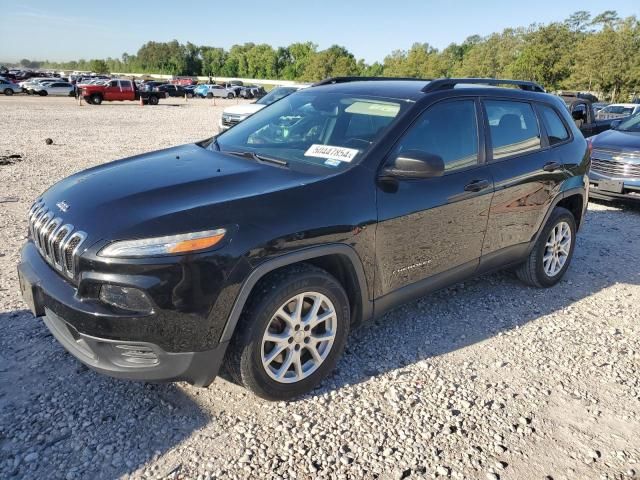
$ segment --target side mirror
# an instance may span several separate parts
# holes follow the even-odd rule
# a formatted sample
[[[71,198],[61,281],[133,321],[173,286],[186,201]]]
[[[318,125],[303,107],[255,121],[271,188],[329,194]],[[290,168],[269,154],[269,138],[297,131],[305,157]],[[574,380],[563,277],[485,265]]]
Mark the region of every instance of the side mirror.
[[[617,129],[622,122],[622,120],[618,119],[617,120],[613,120],[610,125],[610,128],[614,130]]]
[[[443,175],[444,171],[444,162],[441,156],[417,150],[408,150],[397,154],[388,161],[382,171],[382,177],[402,179],[416,179],[438,177]]]

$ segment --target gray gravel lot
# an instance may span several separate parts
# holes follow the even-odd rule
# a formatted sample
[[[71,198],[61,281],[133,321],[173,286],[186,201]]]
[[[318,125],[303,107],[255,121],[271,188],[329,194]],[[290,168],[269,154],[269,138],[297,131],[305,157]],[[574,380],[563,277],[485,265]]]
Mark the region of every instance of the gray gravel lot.
[[[572,264],[564,280],[550,291],[524,287],[509,273],[499,273],[460,284],[403,307],[353,333],[338,370],[317,391],[294,403],[270,403],[257,399],[238,387],[219,378],[206,390],[183,384],[143,384],[111,379],[89,371],[65,352],[41,323],[27,312],[18,292],[16,266],[26,230],[26,213],[33,199],[50,184],[76,171],[129,155],[205,138],[215,132],[222,106],[236,101],[174,100],[150,108],[131,103],[78,106],[71,98],[0,97],[0,155],[19,154],[12,164],[0,167],[0,478],[298,478],[372,478],[589,479],[640,478],[640,208],[591,203]]]

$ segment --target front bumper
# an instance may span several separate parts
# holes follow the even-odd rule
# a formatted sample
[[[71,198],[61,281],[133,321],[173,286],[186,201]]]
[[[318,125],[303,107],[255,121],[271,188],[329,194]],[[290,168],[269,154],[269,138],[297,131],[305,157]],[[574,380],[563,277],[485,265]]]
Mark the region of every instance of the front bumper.
[[[640,202],[640,178],[630,177],[619,177],[609,176],[592,170],[589,174],[590,189],[588,197],[605,200],[614,200],[616,199],[628,201],[636,201]],[[601,182],[622,182],[622,192],[611,191],[601,188]]]
[[[118,378],[157,382],[186,381],[197,386],[209,386],[216,377],[225,355],[227,344],[220,344],[215,349],[201,352],[183,352],[175,353],[167,352],[158,346],[147,342],[132,342],[94,337],[80,333],[70,324],[47,308],[43,320],[53,335],[67,351],[80,361],[97,372]]]
[[[44,322],[58,341],[76,358],[94,370],[116,377],[152,381],[172,381],[183,380],[202,386],[210,384],[216,376],[222,363],[228,342],[218,342],[219,333],[212,334],[208,318],[191,313],[159,309],[152,314],[139,315],[115,309],[95,299],[78,296],[85,279],[81,281],[78,289],[49,266],[40,255],[33,243],[29,241],[23,248],[18,270],[23,297],[36,317],[44,317]],[[146,281],[139,276],[102,274],[116,283],[129,282],[131,278]],[[217,341],[205,342],[208,336],[214,337]],[[197,339],[204,340],[200,345],[193,342]]]

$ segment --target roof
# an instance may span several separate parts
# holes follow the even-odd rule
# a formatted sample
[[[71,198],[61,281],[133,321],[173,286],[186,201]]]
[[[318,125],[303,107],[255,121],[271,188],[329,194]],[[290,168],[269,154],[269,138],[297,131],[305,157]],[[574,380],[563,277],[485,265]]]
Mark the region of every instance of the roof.
[[[464,94],[477,95],[486,94],[489,87],[493,92],[500,92],[530,98],[532,94],[537,95],[544,92],[544,88],[533,82],[490,79],[452,79],[446,78],[438,79],[387,78],[381,77],[339,77],[326,79],[311,86],[315,88],[329,89],[333,92],[354,95],[367,95],[418,101],[427,94],[437,92],[459,90],[464,89]],[[514,85],[520,88],[501,88],[497,85]]]

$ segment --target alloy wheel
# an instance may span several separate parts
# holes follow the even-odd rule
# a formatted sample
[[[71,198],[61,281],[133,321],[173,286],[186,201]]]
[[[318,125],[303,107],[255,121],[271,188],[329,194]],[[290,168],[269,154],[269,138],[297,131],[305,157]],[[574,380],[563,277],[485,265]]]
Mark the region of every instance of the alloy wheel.
[[[294,296],[285,302],[271,318],[263,335],[261,347],[261,358],[264,369],[271,378],[280,383],[295,383],[308,377],[320,367],[330,353],[335,339],[338,319],[334,305],[328,297],[318,292],[305,292]]]
[[[543,257],[543,267],[546,275],[550,277],[554,277],[561,271],[569,257],[572,239],[571,228],[567,222],[561,221],[551,231],[547,240]]]

